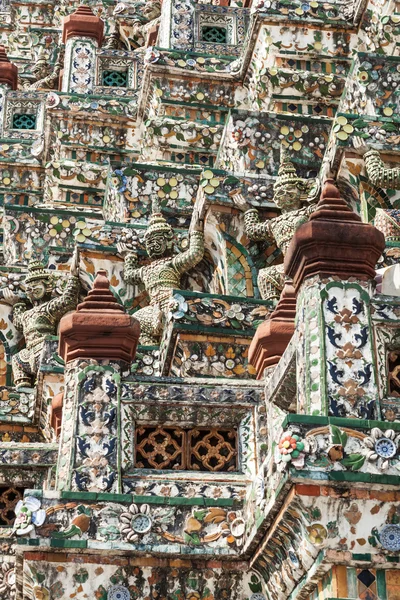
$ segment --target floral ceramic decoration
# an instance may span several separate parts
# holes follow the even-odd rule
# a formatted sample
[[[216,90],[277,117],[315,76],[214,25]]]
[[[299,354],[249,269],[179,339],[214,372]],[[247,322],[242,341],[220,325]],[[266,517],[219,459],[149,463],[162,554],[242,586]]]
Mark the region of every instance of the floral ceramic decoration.
[[[379,539],[381,544],[385,549],[393,552],[396,551],[396,552],[400,550],[400,525],[391,524],[383,527],[379,533]]]
[[[139,537],[150,531],[152,524],[152,520],[150,516],[150,506],[146,504],[139,506],[135,504],[131,504],[128,512],[123,512],[120,516],[120,529],[121,533],[128,541],[133,543],[137,541]]]
[[[35,527],[40,527],[45,522],[46,516],[46,511],[40,508],[41,504],[40,500],[32,496],[28,496],[18,502],[15,508],[16,517],[13,529],[17,536],[24,536],[35,531]]]
[[[391,430],[385,430],[383,431],[378,428],[372,428],[370,436],[364,437],[364,445],[368,448],[366,458],[370,461],[376,461],[378,466],[383,470],[387,470],[389,467],[391,459],[394,459],[398,451],[398,447],[400,439],[400,436],[395,434],[395,431]]]
[[[203,294],[199,297],[175,293],[170,302],[168,319],[172,321],[176,321],[180,323],[200,323],[206,326],[215,326],[244,331],[251,329],[256,329],[258,325],[262,323],[269,313],[271,309],[269,303],[257,304],[252,302],[244,301],[241,304],[237,303],[232,303],[222,297],[218,298],[207,297]]]
[[[302,439],[297,433],[286,433],[281,439],[278,445],[278,450],[279,456],[278,460],[282,465],[283,468],[289,464],[300,470],[304,466],[305,456],[309,449],[309,441]]]
[[[11,600],[15,600],[16,590],[16,577],[15,568],[13,564],[9,562],[4,561],[1,565],[0,574],[0,593]],[[9,596],[6,595],[9,594]]]
[[[315,596],[391,600],[398,594],[400,425],[399,295],[385,294],[396,290],[400,249],[400,124],[400,16],[388,0],[173,0],[93,1],[73,16],[77,4],[0,0],[0,126],[0,203],[2,207],[0,318],[0,459],[0,503],[1,539],[0,598],[39,600],[315,600]],[[322,238],[315,249],[313,274],[295,273],[296,301],[288,313],[273,312],[294,255],[301,266],[306,235],[314,236],[334,208],[346,214],[335,222],[338,256],[348,234],[347,270],[338,275],[336,253],[321,275],[321,253],[333,248]],[[56,284],[46,300],[57,306],[63,295],[75,246],[80,250],[72,315],[54,314],[51,331],[47,312],[32,327],[18,327],[18,315],[43,306],[27,287],[30,281],[39,297],[40,278],[31,276],[30,260],[43,262],[43,276]],[[89,293],[101,335],[79,340],[96,346],[82,356],[63,354],[66,323],[89,322],[82,300]],[[257,352],[274,347],[262,337],[278,316],[289,320],[293,338],[265,370],[256,368]],[[373,244],[366,243],[355,265],[359,231],[377,232],[383,234],[381,257],[366,263]],[[141,322],[140,347],[108,312],[128,323]],[[322,188],[334,193],[318,211]],[[104,277],[101,291],[93,284],[100,269]],[[28,377],[19,385],[16,361]],[[332,175],[338,192],[324,185]]]
[[[325,539],[326,539],[328,534],[326,529],[321,523],[315,523],[307,527],[307,533],[308,537],[312,544],[319,546],[323,544]]]
[[[107,599],[108,600],[130,600],[131,596],[129,591],[126,587],[119,585],[114,585],[108,590]]]

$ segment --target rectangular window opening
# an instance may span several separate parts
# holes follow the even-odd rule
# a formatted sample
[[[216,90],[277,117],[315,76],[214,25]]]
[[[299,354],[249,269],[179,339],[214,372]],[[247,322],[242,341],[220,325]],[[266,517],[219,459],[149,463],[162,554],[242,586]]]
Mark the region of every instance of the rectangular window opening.
[[[192,427],[194,428],[186,428],[158,425],[136,425],[135,455],[134,468],[186,470],[217,472],[238,472],[237,433],[236,429]]]

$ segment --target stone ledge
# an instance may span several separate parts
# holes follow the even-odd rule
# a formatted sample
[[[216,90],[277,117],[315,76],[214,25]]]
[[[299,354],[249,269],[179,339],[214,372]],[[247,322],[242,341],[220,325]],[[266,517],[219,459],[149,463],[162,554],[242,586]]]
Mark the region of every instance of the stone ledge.
[[[393,422],[373,420],[367,420],[351,418],[317,416],[297,414],[288,414],[282,423],[282,428],[284,428],[291,424],[300,423],[298,424],[309,425],[315,427],[319,425],[323,426],[331,424],[340,427],[349,427],[357,429],[370,429],[376,427],[382,430],[390,430],[392,429],[400,432],[400,422]]]

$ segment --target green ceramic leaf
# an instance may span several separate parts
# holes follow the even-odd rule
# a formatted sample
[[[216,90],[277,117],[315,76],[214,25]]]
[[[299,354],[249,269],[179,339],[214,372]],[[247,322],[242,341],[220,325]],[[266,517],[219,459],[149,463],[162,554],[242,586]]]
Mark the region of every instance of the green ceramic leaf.
[[[336,425],[331,425],[331,439],[333,444],[343,445],[343,449],[346,445],[347,441],[347,434],[339,429]]]
[[[364,456],[360,454],[356,454],[354,453],[343,459],[341,462],[344,466],[348,468],[352,471],[356,471],[360,469],[363,465],[365,461],[365,456]]]
[[[197,520],[202,521],[208,512],[207,510],[200,510],[198,511],[194,511],[194,516]]]

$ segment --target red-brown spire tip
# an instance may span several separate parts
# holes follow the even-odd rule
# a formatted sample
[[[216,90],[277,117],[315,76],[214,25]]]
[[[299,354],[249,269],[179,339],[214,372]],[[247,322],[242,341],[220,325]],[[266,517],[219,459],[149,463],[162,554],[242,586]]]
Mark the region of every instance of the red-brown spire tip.
[[[12,90],[17,90],[18,70],[17,66],[11,63],[7,55],[5,46],[0,44],[0,85],[5,84],[11,87]]]
[[[66,363],[77,358],[90,358],[98,360],[120,360],[129,363],[134,359],[140,333],[140,326],[138,321],[126,313],[112,293],[106,270],[98,270],[93,286],[82,303],[78,305],[76,311],[63,317],[60,323],[59,353]]]
[[[109,289],[109,285],[110,285],[107,275],[107,271],[104,269],[100,269],[97,273],[93,285],[93,289]]]
[[[6,62],[10,62],[6,53],[6,49],[4,45],[0,45],[0,63]]]
[[[76,15],[81,14],[83,14],[95,16],[92,10],[89,6],[85,5],[80,5],[77,9],[74,14]]]
[[[84,301],[77,306],[77,311],[99,310],[100,311],[117,311],[124,312],[124,308],[120,305],[110,289],[110,283],[108,279],[106,270],[102,269],[97,272],[97,274],[93,284],[93,288],[89,291]]]
[[[100,18],[95,15],[89,6],[80,5],[74,13],[64,18],[62,40],[64,43],[71,37],[87,37],[95,39],[100,47],[103,40],[104,23]]]
[[[336,188],[335,180],[332,178],[327,178],[322,189],[321,198],[321,200],[325,198],[340,198],[340,193],[337,187]]]
[[[285,273],[293,279],[295,289],[297,290],[306,277],[316,276],[325,277],[335,277],[345,280],[352,278],[364,280],[375,278],[375,266],[385,246],[385,242],[383,234],[370,224],[362,222],[360,217],[356,214],[341,196],[336,184],[332,179],[328,179],[324,184],[320,199],[314,212],[307,223],[302,224],[296,231],[285,256]]]
[[[323,186],[320,199],[317,205],[317,210],[310,216],[310,220],[319,219],[331,219],[345,221],[361,221],[361,219],[348,205],[345,200],[341,197],[340,192],[333,179],[327,179]]]

